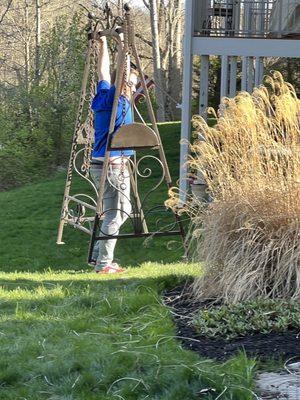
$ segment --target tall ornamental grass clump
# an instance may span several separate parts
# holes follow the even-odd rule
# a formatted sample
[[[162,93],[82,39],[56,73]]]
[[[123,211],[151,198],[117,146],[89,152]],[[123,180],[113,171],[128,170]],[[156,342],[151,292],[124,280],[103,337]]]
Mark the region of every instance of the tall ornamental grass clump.
[[[202,298],[213,298],[232,303],[259,297],[272,298],[300,299],[300,102],[293,87],[284,81],[280,73],[276,72],[270,77],[266,78],[265,85],[255,89],[252,95],[242,92],[233,99],[225,98],[221,106],[222,111],[214,127],[209,127],[201,117],[194,117],[195,130],[204,137],[206,141],[197,141],[192,147],[193,155],[190,160],[190,166],[204,175],[207,185],[207,191],[214,200],[206,206],[195,204],[195,200],[186,206],[186,210],[192,218],[193,228],[191,236],[194,245],[193,255],[199,260],[204,260],[204,275],[194,284],[195,293]]]

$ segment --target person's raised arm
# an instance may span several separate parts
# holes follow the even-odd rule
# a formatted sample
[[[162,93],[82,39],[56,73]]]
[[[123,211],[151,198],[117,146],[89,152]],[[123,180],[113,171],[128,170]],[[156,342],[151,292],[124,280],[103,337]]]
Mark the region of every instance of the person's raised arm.
[[[107,39],[105,36],[101,36],[99,40],[99,46],[100,46],[98,59],[97,70],[99,83],[101,81],[106,81],[110,84],[111,83],[110,68],[110,61],[108,47],[107,43]]]
[[[111,109],[113,105],[114,98],[115,92],[115,87],[111,86],[110,65],[110,61],[106,37],[102,36],[99,40],[98,44],[99,46],[98,51],[99,51],[98,55],[97,72],[99,81],[98,84],[96,94],[92,102],[92,108],[94,112],[107,111]]]

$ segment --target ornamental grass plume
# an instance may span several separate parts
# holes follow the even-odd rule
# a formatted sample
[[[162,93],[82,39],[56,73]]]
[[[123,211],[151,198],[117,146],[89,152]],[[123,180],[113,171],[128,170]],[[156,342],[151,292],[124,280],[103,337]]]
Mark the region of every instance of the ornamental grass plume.
[[[300,102],[291,84],[284,82],[280,73],[276,72],[265,80],[265,85],[255,89],[252,95],[241,91],[234,99],[224,98],[221,107],[222,113],[217,119],[217,124],[212,128],[200,117],[195,117],[193,121],[196,131],[206,138],[204,142],[199,140],[191,146],[193,155],[189,160],[190,167],[204,175],[207,185],[207,190],[214,200],[205,207],[199,203],[196,207],[194,201],[186,205],[186,210],[192,218],[193,230],[190,234],[193,245],[193,257],[204,262],[204,275],[195,282],[194,291],[199,298],[212,298],[232,303],[259,297],[274,298],[300,299]],[[169,204],[174,204],[174,191]]]

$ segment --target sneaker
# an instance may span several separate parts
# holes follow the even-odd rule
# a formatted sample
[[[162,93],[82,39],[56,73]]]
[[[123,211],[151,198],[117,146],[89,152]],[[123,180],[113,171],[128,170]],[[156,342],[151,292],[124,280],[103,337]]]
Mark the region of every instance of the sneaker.
[[[89,263],[88,261],[88,265],[94,268],[96,265],[96,260],[92,259]]]
[[[111,266],[117,269],[123,269],[124,271],[124,269],[120,267],[118,263],[114,262],[112,262]]]
[[[95,272],[101,274],[105,274],[120,273],[125,272],[125,269],[122,268],[117,265],[118,264],[113,263],[112,265],[108,265],[99,270],[96,270],[95,268]]]

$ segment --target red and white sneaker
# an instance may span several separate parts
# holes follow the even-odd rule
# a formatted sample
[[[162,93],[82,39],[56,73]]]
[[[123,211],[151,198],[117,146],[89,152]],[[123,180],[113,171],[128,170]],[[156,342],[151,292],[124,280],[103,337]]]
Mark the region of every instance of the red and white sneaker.
[[[120,273],[125,272],[125,269],[121,268],[118,264],[114,263],[110,264],[112,265],[108,265],[102,268],[101,270],[96,270],[95,268],[95,272],[101,274],[107,274]]]
[[[89,263],[88,261],[88,265],[92,267],[95,267],[96,265],[96,260],[92,259]]]

